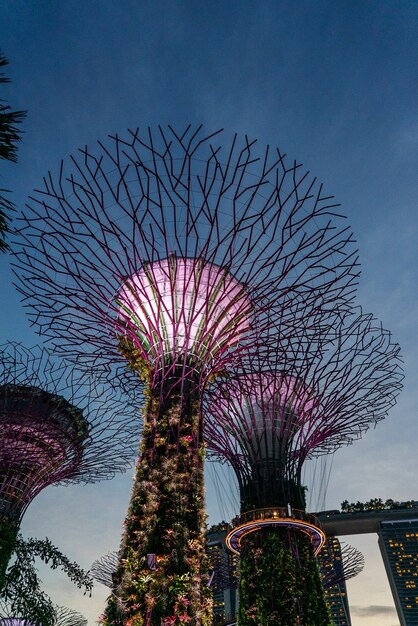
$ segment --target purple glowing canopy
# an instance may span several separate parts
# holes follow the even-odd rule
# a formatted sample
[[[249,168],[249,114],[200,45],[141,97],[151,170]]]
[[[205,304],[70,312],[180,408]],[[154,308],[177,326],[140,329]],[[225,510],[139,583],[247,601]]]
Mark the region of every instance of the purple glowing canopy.
[[[9,343],[0,347],[0,515],[19,523],[27,507],[35,496],[48,485],[56,483],[77,482],[89,483],[113,477],[116,472],[123,471],[131,464],[136,449],[137,415],[126,397],[109,383],[84,370],[80,372],[72,365],[61,363],[51,356],[48,350],[37,347],[27,349],[16,343]]]
[[[297,323],[290,305],[308,302],[311,311],[345,309],[352,298],[357,271],[351,232],[342,222],[335,203],[318,182],[278,150],[261,149],[246,137],[227,139],[225,147],[220,146],[221,131],[207,135],[200,128],[189,127],[180,134],[171,128],[128,132],[124,138],[117,135],[94,150],[83,149],[54,175],[45,178],[43,187],[35,192],[20,220],[15,267],[29,313],[43,335],[65,356],[119,362],[118,337],[127,335],[142,352],[142,357],[159,369],[160,359],[195,357],[206,374],[231,362],[231,353],[247,349],[254,337],[247,326],[266,327],[274,310],[289,311],[285,326],[294,329]]]
[[[32,499],[41,484],[52,484],[77,474],[82,460],[82,451],[88,437],[88,424],[79,410],[64,401],[62,397],[43,391],[36,387],[26,386],[5,385],[0,388],[0,437],[2,449],[0,455],[0,515],[22,515],[22,508],[18,504]]]
[[[384,418],[398,395],[403,378],[398,345],[392,342],[390,333],[377,324],[372,316],[358,310],[352,314],[346,314],[338,329],[330,329],[327,336],[319,342],[313,337],[292,338],[286,346],[279,344],[266,346],[264,354],[258,353],[249,354],[242,362],[242,370],[235,375],[213,382],[204,398],[204,407],[206,419],[206,440],[210,455],[220,460],[228,460],[233,466],[240,480],[245,481],[251,474],[255,463],[272,460],[290,476],[297,477],[306,458],[329,453],[342,445],[351,443],[372,425]]]
[[[212,391],[213,395],[209,402],[211,415],[220,423],[228,424],[227,428],[233,432],[246,454],[253,460],[260,458],[267,459],[283,456],[289,446],[298,449],[298,444],[293,441],[303,439],[303,431],[317,405],[314,392],[296,378],[277,371],[257,371],[232,378],[224,385],[219,385]]]
[[[237,344],[249,327],[249,317],[252,309],[251,300],[245,288],[226,270],[200,259],[183,259],[172,256],[167,259],[145,264],[142,269],[125,282],[116,301],[119,306],[117,333],[128,337],[141,352],[144,359],[157,366],[166,359],[178,361],[181,354],[197,364],[210,363],[212,368],[221,360],[224,353]]]

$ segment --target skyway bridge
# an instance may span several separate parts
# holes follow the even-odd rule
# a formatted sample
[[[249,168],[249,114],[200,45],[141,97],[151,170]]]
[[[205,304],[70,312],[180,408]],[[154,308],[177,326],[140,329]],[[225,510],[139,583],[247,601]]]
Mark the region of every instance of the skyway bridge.
[[[350,513],[334,511],[327,511],[316,514],[326,535],[332,535],[337,536],[373,533],[378,533],[381,522],[418,521],[418,508],[403,508],[374,510],[354,512]]]

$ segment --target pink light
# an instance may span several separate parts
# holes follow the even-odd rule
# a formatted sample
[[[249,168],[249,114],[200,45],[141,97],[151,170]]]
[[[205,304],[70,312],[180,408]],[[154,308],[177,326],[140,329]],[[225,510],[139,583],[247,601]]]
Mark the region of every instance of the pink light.
[[[9,463],[14,462],[21,465],[30,466],[32,472],[37,467],[43,468],[47,463],[50,468],[50,471],[64,464],[68,455],[71,451],[71,440],[66,441],[65,436],[58,428],[55,432],[49,423],[41,424],[34,422],[33,425],[15,423],[11,420],[0,423],[0,436],[3,448],[0,458],[7,457]]]
[[[303,440],[302,433],[305,425],[311,420],[318,402],[313,393],[305,384],[293,377],[275,372],[258,372],[228,380],[227,387],[218,386],[213,392],[210,401],[210,411],[221,423],[235,434],[247,451],[251,458],[260,459],[276,458],[291,447],[295,448],[295,440]]]
[[[219,356],[238,343],[249,328],[249,318],[252,308],[250,298],[244,286],[231,275],[228,270],[207,262],[202,259],[186,258],[177,258],[173,256],[144,266],[140,271],[125,282],[119,294],[118,303],[118,320],[123,331],[143,352],[145,357],[154,362],[167,357],[177,358],[182,355],[190,357],[195,361],[202,362]]]

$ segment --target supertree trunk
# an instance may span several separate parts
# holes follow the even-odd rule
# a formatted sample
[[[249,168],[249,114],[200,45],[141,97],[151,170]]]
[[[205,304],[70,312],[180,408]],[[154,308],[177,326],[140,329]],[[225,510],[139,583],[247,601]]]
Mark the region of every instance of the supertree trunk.
[[[163,400],[161,400],[161,386],[147,391],[144,413],[144,431],[131,500],[119,557],[119,567],[114,578],[117,592],[110,602],[105,613],[107,624],[121,623],[138,626],[147,625],[199,626],[211,624],[212,610],[205,565],[205,528],[202,423],[198,391],[194,381],[184,380],[166,393],[163,385]]]
[[[328,626],[331,625],[319,568],[311,539],[305,531],[293,527],[277,526],[272,525],[249,533],[242,537],[239,573],[239,605],[238,622],[239,626]],[[241,487],[241,513],[244,515],[254,509],[264,510],[266,517],[274,517],[274,509],[287,511],[287,517],[303,517],[306,507],[305,491],[298,480],[279,478],[280,470],[271,464],[264,464],[261,468],[245,488]],[[253,498],[247,500],[252,492]]]
[[[240,562],[238,626],[330,626],[331,622],[325,600],[319,570],[310,539],[303,532],[279,528],[253,532],[243,538]]]

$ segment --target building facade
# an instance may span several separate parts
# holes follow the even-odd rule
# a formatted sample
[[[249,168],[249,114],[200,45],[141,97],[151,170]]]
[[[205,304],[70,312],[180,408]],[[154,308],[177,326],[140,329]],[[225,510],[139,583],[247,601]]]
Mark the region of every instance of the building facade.
[[[221,626],[232,623],[236,620],[237,608],[237,570],[238,564],[236,555],[229,551],[226,546],[225,540],[230,528],[227,523],[222,523],[209,529],[206,536],[207,540],[206,549],[210,564],[210,586],[212,590],[213,598],[213,604],[214,626]]]
[[[402,626],[416,626],[418,622],[418,515],[416,519],[408,520],[381,522],[378,534],[379,538],[379,544],[398,614]]]
[[[335,537],[329,535],[325,544],[318,555],[318,561],[324,586],[326,602],[329,608],[333,626],[351,626],[351,622],[348,602],[346,585],[344,579],[344,572],[340,541]],[[330,584],[334,578],[338,580],[334,584]]]
[[[342,513],[338,511],[326,511],[317,515],[327,536],[332,535],[337,536],[359,534],[377,533],[379,538],[379,544],[401,626],[418,626],[418,501],[412,501],[398,503],[390,508],[379,507],[374,510],[368,510]]]

